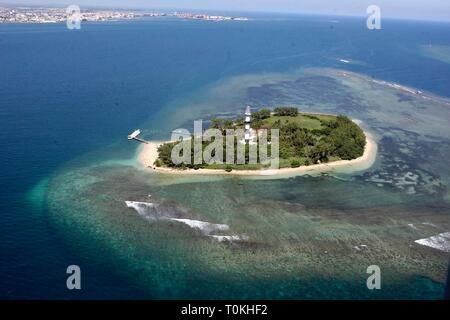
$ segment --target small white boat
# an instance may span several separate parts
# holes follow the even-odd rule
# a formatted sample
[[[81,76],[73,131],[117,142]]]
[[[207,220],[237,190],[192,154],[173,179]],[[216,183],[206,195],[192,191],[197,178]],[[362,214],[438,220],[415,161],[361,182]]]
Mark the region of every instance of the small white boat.
[[[139,134],[140,136],[141,131],[139,129],[137,130],[136,130],[132,133],[129,135],[128,134],[128,139],[130,140],[135,139]]]

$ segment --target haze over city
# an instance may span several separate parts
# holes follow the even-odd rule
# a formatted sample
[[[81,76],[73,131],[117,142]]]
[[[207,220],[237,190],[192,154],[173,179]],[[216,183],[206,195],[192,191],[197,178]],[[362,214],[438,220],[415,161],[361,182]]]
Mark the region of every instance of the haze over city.
[[[336,1],[330,0],[318,0],[314,1],[294,0],[247,0],[243,1],[233,0],[194,0],[190,1],[182,0],[173,0],[169,1],[159,0],[150,1],[140,0],[96,0],[92,1],[84,0],[60,0],[56,1],[42,0],[21,0],[17,1],[13,0],[1,1],[0,4],[21,5],[43,5],[50,6],[76,4],[82,6],[99,6],[121,8],[166,9],[189,9],[245,11],[316,14],[339,15],[365,16],[367,6],[375,4],[381,7],[383,16],[391,18],[414,19],[429,20],[450,21],[450,2],[443,0],[430,0],[426,1],[416,0],[359,0],[361,1],[345,0]]]

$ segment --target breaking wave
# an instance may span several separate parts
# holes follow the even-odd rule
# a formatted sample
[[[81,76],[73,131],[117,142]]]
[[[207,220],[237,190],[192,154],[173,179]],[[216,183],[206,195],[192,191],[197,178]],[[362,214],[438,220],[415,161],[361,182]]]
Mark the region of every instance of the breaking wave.
[[[192,228],[200,230],[204,235],[211,235],[211,233],[219,231],[227,231],[231,228],[228,225],[224,224],[215,224],[207,222],[197,220],[185,219],[180,219],[172,218],[169,220],[176,221],[186,224]]]
[[[233,235],[216,235],[212,233],[230,231],[230,226],[226,224],[216,224],[208,222],[196,220],[179,218],[181,212],[177,212],[175,208],[171,208],[174,209],[169,211],[167,207],[154,203],[131,201],[125,201],[127,207],[135,210],[140,216],[149,221],[159,221],[164,220],[169,221],[173,221],[185,224],[192,228],[200,231],[203,235],[211,237],[221,242],[226,241],[240,241],[249,239],[245,236]]]
[[[445,232],[447,233],[442,233],[428,238],[416,240],[415,243],[433,248],[442,251],[446,252],[450,252],[450,232]]]
[[[235,235],[229,236],[211,235],[209,236],[211,237],[219,241],[219,242],[230,241],[241,241],[248,240],[248,237],[243,235],[244,236]]]
[[[135,210],[139,215],[145,219],[150,221],[165,220],[173,217],[165,210],[161,208],[159,204],[143,202],[129,201],[125,201],[127,207]]]

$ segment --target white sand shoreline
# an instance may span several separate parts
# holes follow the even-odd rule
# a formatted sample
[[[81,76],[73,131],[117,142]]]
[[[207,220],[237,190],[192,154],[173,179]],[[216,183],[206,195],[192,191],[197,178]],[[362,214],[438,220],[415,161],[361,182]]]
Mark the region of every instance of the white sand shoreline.
[[[151,141],[143,146],[138,155],[138,161],[147,169],[155,172],[167,174],[190,175],[213,175],[236,176],[270,176],[285,175],[292,176],[325,172],[340,168],[350,169],[352,171],[361,171],[369,168],[375,163],[378,147],[371,134],[364,132],[366,137],[366,144],[364,154],[359,158],[351,160],[341,160],[332,162],[299,167],[297,168],[287,168],[260,170],[234,170],[230,172],[220,169],[197,169],[199,170],[189,169],[182,170],[176,169],[159,167],[153,166],[158,157],[158,147],[166,142],[161,141]]]

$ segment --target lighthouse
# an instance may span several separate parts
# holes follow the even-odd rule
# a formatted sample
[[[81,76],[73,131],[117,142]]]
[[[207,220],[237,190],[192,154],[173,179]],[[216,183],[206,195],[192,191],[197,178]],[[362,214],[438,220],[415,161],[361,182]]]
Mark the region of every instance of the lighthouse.
[[[247,145],[250,141],[251,137],[251,110],[250,106],[247,106],[245,112],[244,124],[245,132],[245,142]]]

